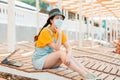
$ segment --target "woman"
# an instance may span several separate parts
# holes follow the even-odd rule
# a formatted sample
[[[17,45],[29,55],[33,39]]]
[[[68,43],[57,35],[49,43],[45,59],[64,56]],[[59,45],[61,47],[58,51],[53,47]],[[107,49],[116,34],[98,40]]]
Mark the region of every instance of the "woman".
[[[46,24],[43,27],[39,33],[35,38],[36,45],[34,46],[36,47],[35,50],[34,55],[32,61],[35,68],[36,69],[40,69],[40,70],[44,69],[48,69],[52,68],[59,67],[62,63],[69,67],[71,69],[77,72],[83,76],[83,77],[87,77],[86,76],[91,78],[95,77],[95,76],[91,74],[88,70],[81,65],[77,63],[77,60],[76,62],[74,58],[73,58],[71,54],[71,50],[70,46],[67,41],[67,39],[65,33],[61,30],[62,24],[63,26],[63,21],[65,18],[65,16],[61,14],[60,10],[56,8],[56,9],[51,10],[49,13],[49,17]],[[63,45],[66,49],[66,51],[64,51],[60,50],[61,45]]]

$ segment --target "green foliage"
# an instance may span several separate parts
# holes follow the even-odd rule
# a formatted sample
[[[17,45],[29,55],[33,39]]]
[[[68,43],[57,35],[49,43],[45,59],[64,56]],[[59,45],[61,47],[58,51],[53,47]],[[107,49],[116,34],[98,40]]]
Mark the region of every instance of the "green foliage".
[[[99,27],[99,24],[96,22],[94,22],[94,26]]]
[[[32,6],[35,6],[36,4],[36,0],[18,0],[22,2],[23,2]]]
[[[44,2],[41,0],[39,0],[40,4],[39,2],[40,12],[47,13],[48,12],[47,9],[49,6],[49,4],[45,2]],[[36,5],[36,0],[18,0],[20,1],[30,5],[35,7]]]
[[[41,0],[40,0],[40,4],[39,4],[41,11],[39,12],[48,13],[47,9],[49,6],[49,4],[44,2]]]
[[[95,27],[99,27],[99,23],[97,22],[93,22],[93,24]],[[92,21],[90,21],[90,24],[92,24]]]

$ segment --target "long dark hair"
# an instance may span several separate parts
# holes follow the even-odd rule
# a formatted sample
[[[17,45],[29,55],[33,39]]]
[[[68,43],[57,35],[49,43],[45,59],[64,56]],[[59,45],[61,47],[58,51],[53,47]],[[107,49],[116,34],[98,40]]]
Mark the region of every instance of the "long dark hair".
[[[38,39],[38,36],[39,36],[42,30],[50,24],[51,24],[50,19],[53,19],[55,17],[53,16],[49,18],[46,23],[41,29],[38,34],[38,35],[35,35],[34,37],[34,41],[35,43]]]

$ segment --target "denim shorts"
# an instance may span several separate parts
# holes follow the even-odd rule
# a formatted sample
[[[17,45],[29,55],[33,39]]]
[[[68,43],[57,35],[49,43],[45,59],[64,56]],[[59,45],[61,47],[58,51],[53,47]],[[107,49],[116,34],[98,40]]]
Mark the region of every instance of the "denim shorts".
[[[47,46],[43,48],[35,48],[35,51],[32,59],[32,63],[35,69],[42,70],[46,59],[51,52],[53,52],[53,49]]]

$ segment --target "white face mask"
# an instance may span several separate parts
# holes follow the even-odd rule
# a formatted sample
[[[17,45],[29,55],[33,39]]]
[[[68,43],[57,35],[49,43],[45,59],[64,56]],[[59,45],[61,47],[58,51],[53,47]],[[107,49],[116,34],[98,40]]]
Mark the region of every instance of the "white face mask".
[[[55,19],[54,22],[54,24],[52,25],[59,27],[60,29],[63,25],[63,20],[59,19]]]

